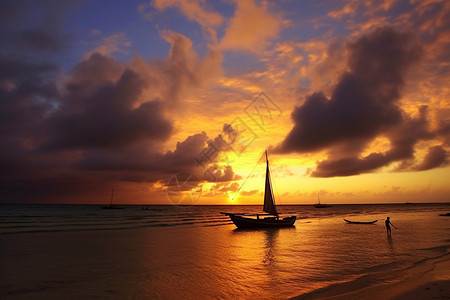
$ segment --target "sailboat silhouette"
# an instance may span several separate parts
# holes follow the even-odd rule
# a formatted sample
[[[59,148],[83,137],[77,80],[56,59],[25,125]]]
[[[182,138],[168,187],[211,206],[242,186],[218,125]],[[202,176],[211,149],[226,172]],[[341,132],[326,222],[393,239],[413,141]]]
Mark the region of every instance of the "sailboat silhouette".
[[[265,153],[266,161],[266,175],[265,184],[264,203],[263,210],[267,214],[256,214],[256,218],[247,217],[253,215],[241,213],[243,214],[226,213],[222,212],[222,214],[229,216],[232,222],[239,228],[265,228],[288,227],[293,226],[296,220],[296,216],[287,217],[280,219],[274,200],[274,198],[271,181],[268,156],[266,149]],[[260,218],[261,215],[267,215],[267,217]]]
[[[105,206],[102,206],[103,209],[121,209],[124,208],[116,205],[113,205],[113,201],[114,189],[112,189],[111,194],[110,204]]]
[[[331,205],[323,204],[320,202],[320,198],[318,193],[318,203],[314,205],[316,208],[328,208],[333,206]]]

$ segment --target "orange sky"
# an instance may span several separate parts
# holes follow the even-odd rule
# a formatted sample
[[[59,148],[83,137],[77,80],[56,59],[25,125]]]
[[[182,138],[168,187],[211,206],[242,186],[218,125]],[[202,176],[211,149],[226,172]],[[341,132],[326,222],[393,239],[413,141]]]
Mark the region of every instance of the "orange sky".
[[[115,202],[126,204],[261,204],[264,184],[264,165],[257,166],[253,176],[241,187],[265,149],[269,149],[277,204],[314,204],[319,194],[323,203],[449,202],[449,174],[450,125],[449,82],[450,3],[446,1],[261,1],[202,1],[160,0],[148,2],[136,0],[114,6],[103,0],[69,4],[43,5],[37,11],[33,3],[7,2],[0,36],[5,41],[0,49],[0,101],[2,116],[0,176],[1,203],[108,203],[111,189],[115,189]]]

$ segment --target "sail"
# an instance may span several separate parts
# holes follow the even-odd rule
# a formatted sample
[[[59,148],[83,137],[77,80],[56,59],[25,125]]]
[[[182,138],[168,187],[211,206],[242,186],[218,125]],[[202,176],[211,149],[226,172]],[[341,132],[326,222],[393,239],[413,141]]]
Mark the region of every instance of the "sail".
[[[269,213],[269,214],[278,215],[274,201],[270,178],[269,165],[267,155],[267,150],[266,152],[266,164],[267,162],[266,173],[265,191],[264,198],[264,206],[263,211]]]

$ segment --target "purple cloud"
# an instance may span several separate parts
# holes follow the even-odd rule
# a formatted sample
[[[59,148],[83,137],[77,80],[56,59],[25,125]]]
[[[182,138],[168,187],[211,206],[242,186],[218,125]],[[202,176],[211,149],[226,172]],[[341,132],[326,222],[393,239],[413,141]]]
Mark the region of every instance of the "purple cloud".
[[[291,116],[295,125],[282,142],[274,150],[279,153],[301,153],[328,150],[328,159],[317,163],[316,169],[311,172],[311,176],[320,177],[347,176],[370,172],[396,161],[406,161],[414,158],[414,147],[418,141],[430,139],[438,133],[429,131],[426,107],[422,107],[417,118],[406,115],[399,106],[405,74],[421,59],[423,51],[420,44],[411,34],[398,32],[391,28],[386,27],[377,29],[347,45],[348,53],[348,71],[342,74],[329,99],[321,91],[308,96],[304,104],[295,108]],[[364,156],[360,156],[372,140],[379,136],[385,136],[391,141],[391,149],[382,153],[374,152]],[[425,164],[432,167],[431,161],[442,161],[445,154],[435,148]]]

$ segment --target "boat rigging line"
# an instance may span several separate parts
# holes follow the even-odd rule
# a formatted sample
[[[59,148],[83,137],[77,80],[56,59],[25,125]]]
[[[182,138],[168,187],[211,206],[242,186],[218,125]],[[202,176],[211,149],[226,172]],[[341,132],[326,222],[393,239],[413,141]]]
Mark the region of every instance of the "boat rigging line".
[[[238,195],[240,191],[245,184],[248,179],[253,173],[263,157],[265,156],[265,152],[263,152],[263,153],[258,161],[252,170],[246,178],[243,183],[239,188],[237,192],[236,191],[235,195]]]

